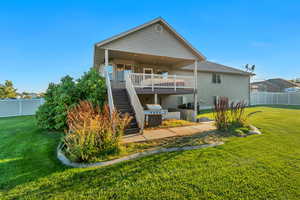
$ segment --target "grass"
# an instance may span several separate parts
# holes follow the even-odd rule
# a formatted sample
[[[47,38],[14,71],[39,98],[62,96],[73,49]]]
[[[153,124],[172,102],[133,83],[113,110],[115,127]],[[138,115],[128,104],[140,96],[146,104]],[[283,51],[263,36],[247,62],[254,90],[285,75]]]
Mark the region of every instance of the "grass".
[[[247,109],[248,112],[257,111],[263,111],[252,116],[250,120],[256,127],[261,128],[263,135],[257,135],[244,138],[232,137],[223,145],[215,148],[211,148],[159,154],[102,168],[80,169],[73,169],[62,166],[55,158],[55,148],[60,139],[60,134],[43,131],[36,128],[34,117],[27,117],[5,118],[0,119],[0,199],[300,199],[300,107],[295,106],[291,107],[265,107],[254,107]]]
[[[184,120],[170,119],[166,119],[168,120],[163,120],[161,125],[157,127],[147,128],[145,129],[152,129],[165,128],[180,127],[186,126],[195,125],[196,123]]]
[[[177,137],[161,138],[163,139],[152,140],[143,142],[133,143],[124,144],[124,146],[122,152],[118,157],[122,157],[122,156],[144,151],[146,150],[164,148],[178,147],[189,146],[195,146],[203,144],[209,144],[213,143],[222,142],[223,138],[215,131],[209,131],[201,133],[185,136]]]

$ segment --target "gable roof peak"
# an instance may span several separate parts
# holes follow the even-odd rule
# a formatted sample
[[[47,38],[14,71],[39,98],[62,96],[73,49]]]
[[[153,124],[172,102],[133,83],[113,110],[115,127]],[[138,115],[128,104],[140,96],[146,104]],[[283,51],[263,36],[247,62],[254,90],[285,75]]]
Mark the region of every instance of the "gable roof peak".
[[[130,34],[140,30],[144,28],[152,25],[158,22],[160,22],[172,32],[178,40],[182,41],[195,55],[201,59],[199,60],[206,60],[206,57],[200,52],[195,48],[173,28],[161,17],[160,16],[156,18],[155,18],[152,20],[136,27],[129,30],[121,33],[102,41],[95,44],[95,47],[99,47],[109,43],[113,41],[124,37]]]

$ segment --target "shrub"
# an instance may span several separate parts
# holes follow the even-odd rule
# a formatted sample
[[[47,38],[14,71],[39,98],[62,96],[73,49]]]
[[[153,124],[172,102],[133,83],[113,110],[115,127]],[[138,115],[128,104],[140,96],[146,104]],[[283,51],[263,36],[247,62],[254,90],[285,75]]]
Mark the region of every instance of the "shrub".
[[[247,115],[245,113],[246,103],[243,101],[242,101],[235,103],[236,102],[232,102],[230,105],[230,109],[231,121],[232,123],[236,123],[236,125],[241,126],[245,126],[247,121]]]
[[[221,97],[215,102],[214,109],[214,115],[216,127],[220,130],[225,131],[229,130],[229,128],[236,127],[242,127],[246,125],[247,123],[248,114],[247,116],[245,112],[246,104],[244,101],[236,102],[238,103],[232,102],[229,106],[229,99],[226,97]]]
[[[48,88],[45,94],[45,103],[41,106],[39,108],[36,115],[37,122],[40,128],[47,129],[53,129],[58,130],[66,128],[66,122],[67,112],[70,107],[75,105],[79,100],[79,93],[74,80],[69,76],[64,76],[58,84],[50,83]]]
[[[227,130],[229,126],[230,120],[228,111],[229,109],[229,102],[228,98],[224,97],[221,97],[215,102],[214,107],[214,116],[216,127],[220,130]]]
[[[81,100],[87,100],[93,103],[93,105],[97,105],[102,108],[106,99],[106,90],[105,79],[100,76],[98,72],[94,69],[91,69],[88,73],[84,73],[84,74],[78,81],[77,87],[79,91]]]
[[[96,70],[92,69],[83,75],[78,81],[74,81],[72,77],[68,76],[63,77],[58,84],[50,83],[48,88],[45,94],[45,103],[41,106],[39,108],[36,115],[37,122],[40,128],[47,129],[62,130],[67,128],[67,118],[68,110],[79,103],[80,100],[88,100],[93,103],[94,106],[98,105],[102,107],[105,101],[106,95],[106,89],[105,85],[104,78],[99,75]]]
[[[109,108],[106,104],[100,112],[98,105],[96,108],[93,104],[88,101],[81,101],[78,105],[71,109],[68,113],[67,122],[69,129],[64,139],[65,147],[65,151],[69,158],[74,161],[81,162],[94,161],[97,157],[117,153],[120,149],[120,137],[123,135],[125,127],[127,126],[131,119],[128,115],[121,117],[116,111],[110,115]]]

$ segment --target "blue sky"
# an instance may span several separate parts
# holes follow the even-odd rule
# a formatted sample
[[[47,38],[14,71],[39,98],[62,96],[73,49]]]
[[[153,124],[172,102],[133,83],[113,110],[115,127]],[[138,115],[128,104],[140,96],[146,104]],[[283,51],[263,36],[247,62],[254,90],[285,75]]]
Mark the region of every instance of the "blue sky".
[[[163,17],[171,25],[210,60],[242,69],[245,64],[256,64],[257,79],[280,77],[291,79],[300,76],[300,1],[255,0],[247,1],[220,0],[216,1],[132,1],[48,1],[7,1],[0,1],[0,83],[7,79],[13,81],[19,92],[25,91],[37,92],[45,90],[50,82],[57,82],[63,76],[68,74],[77,78],[92,65],[93,47],[95,43],[113,35],[139,25],[159,16]]]

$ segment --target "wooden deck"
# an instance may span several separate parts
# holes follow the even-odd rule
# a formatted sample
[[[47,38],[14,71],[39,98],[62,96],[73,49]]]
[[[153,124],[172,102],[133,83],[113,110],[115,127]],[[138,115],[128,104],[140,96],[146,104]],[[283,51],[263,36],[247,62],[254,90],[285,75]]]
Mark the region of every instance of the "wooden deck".
[[[149,88],[135,88],[137,94],[175,94],[192,94],[194,93],[194,89],[190,88],[177,88],[176,90],[173,88],[153,88],[155,89]]]

